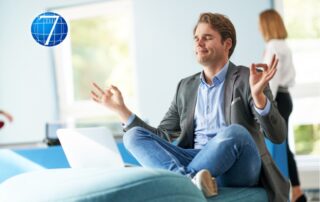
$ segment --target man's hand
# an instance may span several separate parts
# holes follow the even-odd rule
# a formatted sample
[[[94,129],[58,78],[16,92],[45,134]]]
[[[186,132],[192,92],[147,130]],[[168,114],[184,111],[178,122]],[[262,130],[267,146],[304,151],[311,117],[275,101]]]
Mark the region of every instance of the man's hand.
[[[104,91],[95,83],[92,83],[94,90],[91,91],[91,98],[96,102],[105,106],[119,115],[122,122],[125,123],[128,119],[132,113],[126,106],[123,99],[122,95],[120,91],[117,87],[112,85]]]
[[[250,87],[253,99],[256,107],[262,110],[265,106],[267,101],[266,102],[266,97],[263,92],[268,83],[273,77],[275,74],[277,70],[277,65],[279,60],[276,57],[274,54],[271,62],[269,66],[266,64],[258,63],[260,64],[252,64],[250,70]]]
[[[0,116],[2,114],[4,116],[11,122],[13,121],[13,119],[12,115],[7,112],[6,112],[2,110],[0,110]],[[0,120],[0,129],[4,127],[5,123],[4,121]]]
[[[6,112],[2,110],[0,110],[0,114],[1,114],[7,118],[10,122],[13,122],[13,116],[7,112]]]

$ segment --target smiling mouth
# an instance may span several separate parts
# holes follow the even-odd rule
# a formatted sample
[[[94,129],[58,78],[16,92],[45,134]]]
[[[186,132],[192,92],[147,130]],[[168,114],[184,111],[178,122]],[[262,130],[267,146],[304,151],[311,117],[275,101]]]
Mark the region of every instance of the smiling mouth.
[[[197,50],[197,52],[196,50],[197,54],[204,54],[209,52],[206,50]]]

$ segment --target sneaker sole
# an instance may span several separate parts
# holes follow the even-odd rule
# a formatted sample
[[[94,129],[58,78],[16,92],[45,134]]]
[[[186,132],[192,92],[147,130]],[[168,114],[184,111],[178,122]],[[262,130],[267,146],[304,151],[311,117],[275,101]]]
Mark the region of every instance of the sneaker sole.
[[[209,171],[203,171],[201,174],[201,178],[205,180],[202,181],[201,187],[204,189],[202,190],[206,197],[210,197],[218,195],[218,188],[215,180],[211,175]]]

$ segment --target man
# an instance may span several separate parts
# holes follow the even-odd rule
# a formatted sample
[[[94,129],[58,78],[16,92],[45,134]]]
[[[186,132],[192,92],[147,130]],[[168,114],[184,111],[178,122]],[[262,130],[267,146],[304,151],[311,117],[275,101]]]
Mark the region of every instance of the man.
[[[279,172],[265,146],[264,137],[269,138],[272,142],[279,143],[284,142],[286,135],[286,128],[284,120],[279,113],[267,83],[275,74],[278,61],[274,56],[270,65],[262,64],[252,64],[250,69],[240,66],[235,66],[229,59],[233,52],[236,44],[236,35],[234,27],[228,18],[220,14],[204,13],[200,17],[194,31],[195,51],[198,62],[203,66],[203,71],[181,80],[177,88],[175,96],[168,111],[158,127],[154,128],[148,125],[128,109],[124,103],[121,93],[114,85],[103,91],[96,83],[92,83],[97,92],[91,91],[92,99],[104,105],[118,114],[125,127],[124,143],[127,148],[143,166],[167,169],[190,177],[197,187],[208,197],[217,195],[217,186],[252,186],[263,185],[268,193],[270,201],[287,201],[289,189],[288,183]],[[177,146],[170,143],[173,139],[177,141]]]

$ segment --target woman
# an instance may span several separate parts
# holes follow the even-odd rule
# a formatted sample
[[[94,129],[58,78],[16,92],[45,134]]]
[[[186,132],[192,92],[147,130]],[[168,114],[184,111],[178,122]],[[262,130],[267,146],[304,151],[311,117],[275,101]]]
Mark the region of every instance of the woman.
[[[295,70],[293,64],[291,52],[285,40],[287,37],[287,32],[282,19],[278,12],[272,9],[261,12],[259,18],[260,30],[266,43],[266,47],[264,55],[264,61],[270,61],[274,53],[279,59],[278,69],[277,72],[273,78],[269,83],[272,92],[278,105],[279,112],[285,120],[288,127],[289,117],[292,111],[292,100],[288,88],[294,86],[295,76]],[[290,149],[287,140],[286,144],[288,160],[289,177],[292,187],[291,201],[296,202],[303,202],[307,200],[301,189],[295,160],[293,154]]]

